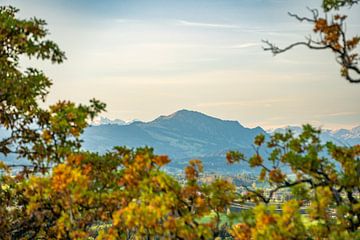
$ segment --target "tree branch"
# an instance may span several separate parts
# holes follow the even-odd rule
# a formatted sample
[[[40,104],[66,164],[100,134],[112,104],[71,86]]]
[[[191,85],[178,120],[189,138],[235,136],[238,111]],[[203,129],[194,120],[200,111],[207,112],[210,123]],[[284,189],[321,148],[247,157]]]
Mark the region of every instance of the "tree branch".
[[[359,58],[357,54],[352,52],[358,45],[360,41],[358,37],[350,38],[350,41],[347,40],[344,23],[346,16],[337,15],[333,16],[331,21],[328,21],[327,18],[319,18],[319,13],[317,9],[313,9],[307,8],[312,13],[312,17],[301,17],[298,15],[290,12],[287,14],[301,22],[306,22],[314,24],[314,32],[318,33],[320,41],[315,41],[308,37],[308,41],[301,41],[291,44],[284,48],[280,48],[274,44],[266,40],[261,41],[266,45],[263,49],[265,51],[270,51],[275,55],[288,51],[297,46],[305,46],[311,49],[317,50],[330,49],[336,54],[336,61],[341,67],[341,76],[351,83],[360,83],[360,67],[358,62]],[[355,76],[351,76],[350,71],[356,74]],[[355,1],[352,4],[359,2]]]

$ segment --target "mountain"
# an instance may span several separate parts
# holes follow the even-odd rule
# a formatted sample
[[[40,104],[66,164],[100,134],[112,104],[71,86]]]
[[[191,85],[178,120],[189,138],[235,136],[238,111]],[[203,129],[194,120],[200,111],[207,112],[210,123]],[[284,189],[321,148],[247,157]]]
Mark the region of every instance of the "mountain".
[[[349,130],[345,129],[342,129],[334,131],[331,132],[331,135],[334,136],[334,137],[342,140],[350,145],[360,144],[360,126],[356,127],[355,127]]]
[[[118,119],[111,120],[111,119],[101,116],[100,118],[94,120],[91,124],[92,125],[101,125],[108,124],[123,125],[128,124],[125,121]]]
[[[360,126],[347,130],[349,129],[340,129],[336,130],[322,129],[320,136],[320,139],[324,142],[331,141],[339,145],[351,146],[353,145],[360,144]],[[279,128],[266,131],[270,134],[274,132],[284,132],[288,129],[289,129],[295,134],[300,134],[302,130],[302,128],[298,126],[286,126],[288,127]]]
[[[154,147],[156,153],[169,155],[173,160],[173,166],[184,166],[190,159],[197,158],[201,158],[208,169],[216,170],[218,168],[228,168],[225,158],[225,155],[228,150],[240,150],[249,155],[254,153],[251,145],[255,136],[261,133],[267,135],[265,131],[259,127],[251,129],[243,126],[238,121],[231,121],[223,120],[209,116],[199,112],[185,110],[181,110],[167,116],[161,116],[150,122],[134,122],[128,125],[101,125],[88,127],[83,135],[84,142],[83,147],[88,150],[103,152],[110,150],[113,146],[124,145],[131,147],[149,146]]]

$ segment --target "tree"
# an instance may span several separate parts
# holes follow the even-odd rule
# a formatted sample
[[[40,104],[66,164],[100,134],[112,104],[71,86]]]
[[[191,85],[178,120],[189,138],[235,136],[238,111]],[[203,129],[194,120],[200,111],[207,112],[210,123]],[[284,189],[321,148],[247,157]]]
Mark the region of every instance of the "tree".
[[[350,146],[338,146],[330,142],[322,143],[320,139],[320,131],[309,125],[304,125],[302,133],[297,136],[289,130],[284,133],[276,133],[267,140],[264,135],[257,136],[254,141],[255,154],[249,158],[237,151],[231,151],[227,153],[227,161],[231,164],[239,162],[246,162],[250,167],[258,169],[259,175],[259,180],[265,184],[266,188],[244,186],[246,193],[241,196],[241,202],[254,202],[255,208],[240,213],[241,219],[239,223],[232,226],[229,231],[235,239],[360,239],[360,145]],[[341,7],[357,4],[359,0],[324,0],[322,7],[325,13],[333,12],[335,13],[330,19],[326,17],[319,17],[319,11],[311,8],[312,17],[301,17],[295,14],[289,13],[290,16],[295,18],[301,22],[305,21],[314,25],[313,31],[318,34],[318,38],[308,37],[306,41],[294,43],[284,48],[280,48],[268,41],[263,42],[268,46],[263,49],[276,55],[301,45],[317,50],[329,49],[335,53],[337,62],[341,65],[341,75],[351,83],[360,83],[359,55],[355,51],[360,41],[358,36],[348,38],[345,29],[345,19],[348,17],[337,12]],[[281,191],[289,197],[280,206],[279,210],[274,203],[274,196]],[[265,146],[270,151],[267,158],[260,155],[260,148]]]
[[[105,109],[105,104],[93,99],[88,106],[81,105],[77,106],[73,103],[65,101],[59,102],[48,109],[40,109],[39,100],[44,102],[51,85],[51,80],[46,77],[42,71],[30,67],[22,72],[19,63],[19,56],[48,60],[54,63],[60,63],[65,59],[65,55],[54,42],[45,39],[47,33],[45,21],[35,18],[28,20],[21,20],[16,18],[17,9],[13,7],[0,7],[0,122],[1,126],[10,132],[10,136],[0,141],[0,153],[6,155],[11,153],[30,160],[35,166],[36,170],[46,167],[49,161],[62,162],[68,153],[79,149],[80,145],[79,135],[87,125],[86,121]]]
[[[44,101],[52,82],[40,70],[32,68],[22,71],[19,65],[19,56],[25,56],[60,63],[65,59],[65,55],[54,42],[46,39],[47,33],[45,21],[35,18],[28,20],[21,20],[16,17],[18,10],[12,7],[0,7],[0,127],[5,128],[10,135],[0,141],[0,153],[4,155],[13,154],[30,161],[31,165],[27,166],[14,164],[8,165],[0,161],[0,239],[88,239],[92,237],[99,239],[207,239],[219,236],[223,229],[220,223],[220,213],[224,212],[235,197],[234,185],[219,179],[208,185],[199,183],[199,175],[203,167],[199,160],[191,160],[185,171],[185,183],[181,184],[160,169],[170,161],[168,157],[155,155],[150,147],[135,150],[119,147],[103,155],[82,151],[80,136],[84,129],[88,126],[87,121],[105,109],[105,104],[93,99],[89,105],[80,105],[67,101],[60,101],[46,109],[40,108],[38,101]],[[23,167],[20,172],[12,172],[13,167]],[[204,216],[213,216],[206,222],[201,221]]]
[[[44,176],[34,175],[20,182],[12,178],[3,179],[3,183],[10,187],[4,190],[5,195],[2,199],[15,198],[23,202],[12,206],[23,207],[22,211],[16,215],[16,219],[9,219],[7,228],[1,228],[2,232],[10,235],[9,239],[87,239],[92,236],[101,239],[146,239],[159,237],[171,239],[209,239],[219,234],[220,228],[218,218],[212,218],[210,222],[202,223],[198,220],[210,214],[212,210],[216,213],[224,211],[234,198],[234,187],[226,181],[219,180],[209,185],[199,185],[198,176],[202,166],[200,161],[191,161],[186,170],[186,184],[182,186],[170,176],[159,169],[170,161],[166,156],[154,156],[152,149],[146,148],[134,151],[121,147],[116,147],[113,152],[109,152],[103,156],[93,153],[79,153],[68,156],[66,161],[55,166],[51,174]],[[10,213],[15,210],[8,210]]]
[[[322,6],[325,16],[320,18],[319,11],[315,9],[309,9],[312,15],[311,17],[301,17],[292,13],[288,14],[301,22],[307,22],[313,25],[313,31],[317,34],[317,38],[310,36],[306,38],[306,41],[301,41],[291,44],[284,48],[280,48],[274,44],[268,41],[263,42],[268,46],[263,48],[266,51],[270,51],[275,55],[285,52],[297,46],[305,46],[311,49],[319,50],[328,49],[332,51],[336,57],[336,61],[341,67],[341,76],[351,83],[360,83],[360,72],[359,59],[360,61],[359,53],[356,51],[360,41],[360,37],[358,36],[351,37],[347,36],[345,23],[347,16],[337,13],[339,9],[345,6],[352,6],[360,2],[357,0],[324,0]],[[327,16],[330,12],[335,14],[330,17]]]
[[[234,151],[227,154],[228,163],[233,163],[244,161],[248,163],[251,167],[260,169],[259,180],[268,184],[268,191],[258,188],[245,187],[248,193],[242,196],[242,200],[255,202],[257,206],[253,209],[242,214],[242,222],[232,228],[231,232],[237,239],[360,239],[360,145],[348,147],[336,145],[330,142],[323,144],[319,136],[320,132],[309,125],[303,125],[303,131],[299,136],[295,136],[290,130],[285,133],[275,133],[267,143],[267,148],[271,151],[268,160],[264,160],[259,154],[259,150],[265,143],[265,135],[260,135],[255,139],[256,153],[251,158],[247,158],[241,153]],[[291,199],[282,204],[282,210],[279,214],[270,203],[276,193],[285,189],[291,194]],[[300,209],[305,207],[308,218],[301,218]]]

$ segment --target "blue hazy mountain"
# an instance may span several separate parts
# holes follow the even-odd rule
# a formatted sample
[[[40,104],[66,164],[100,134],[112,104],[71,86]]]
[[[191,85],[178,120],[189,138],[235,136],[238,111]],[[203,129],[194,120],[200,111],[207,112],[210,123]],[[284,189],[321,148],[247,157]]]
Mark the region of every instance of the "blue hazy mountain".
[[[113,146],[124,145],[133,148],[143,146],[149,146],[154,147],[156,153],[169,155],[173,160],[172,165],[185,165],[190,159],[197,158],[202,159],[207,169],[227,168],[225,155],[228,150],[240,150],[248,155],[253,154],[252,144],[254,137],[260,133],[267,134],[262,128],[246,128],[236,121],[223,120],[209,116],[199,112],[184,110],[180,110],[168,116],[161,116],[150,122],[134,122],[128,125],[108,124],[88,127],[83,135],[83,145],[84,149],[100,152],[104,152],[111,149]]]
[[[108,118],[101,116],[95,120],[90,124],[94,125],[98,125],[111,124],[124,125],[128,124],[126,122],[120,119],[116,119],[112,120]]]
[[[202,160],[207,170],[222,171],[247,171],[251,170],[245,164],[233,166],[227,166],[225,158],[226,152],[230,150],[239,150],[249,156],[255,154],[252,145],[255,136],[262,132],[267,138],[273,132],[282,132],[290,128],[296,134],[301,133],[301,127],[292,126],[283,128],[276,129],[272,131],[266,132],[261,127],[251,128],[247,128],[243,126],[237,121],[223,120],[209,116],[199,112],[185,110],[181,110],[167,116],[161,116],[150,122],[146,122],[136,121],[130,124],[125,125],[113,124],[104,124],[87,128],[83,136],[84,143],[83,147],[88,150],[100,152],[104,152],[110,150],[113,146],[124,145],[133,148],[144,146],[149,146],[154,147],[156,153],[169,155],[173,161],[170,165],[180,169],[184,167],[190,159],[198,158]],[[360,126],[349,130],[341,129],[336,131],[323,129],[321,135],[322,142],[332,141],[340,145],[354,145],[360,143]],[[262,152],[262,154],[266,156],[266,152]]]
[[[329,141],[333,142],[338,145],[351,146],[358,144],[360,144],[360,126],[349,129],[340,129],[336,130],[322,129],[320,136],[321,141],[325,143]],[[284,133],[287,129],[291,130],[296,136],[302,132],[302,128],[298,126],[286,126],[288,127],[274,129],[267,132],[270,134],[274,132],[279,132]]]

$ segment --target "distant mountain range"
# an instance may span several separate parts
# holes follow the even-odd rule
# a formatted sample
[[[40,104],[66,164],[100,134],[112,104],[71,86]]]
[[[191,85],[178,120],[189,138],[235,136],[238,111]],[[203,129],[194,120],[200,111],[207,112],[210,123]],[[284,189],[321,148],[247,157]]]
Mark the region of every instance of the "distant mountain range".
[[[323,142],[331,141],[339,145],[344,145],[349,146],[353,145],[360,144],[360,126],[358,126],[351,129],[340,129],[336,130],[322,129],[322,131],[320,137]],[[270,134],[274,132],[284,132],[288,129],[290,129],[294,134],[298,134],[302,132],[302,128],[298,126],[287,126],[287,127],[270,130],[266,131]]]
[[[240,150],[250,155],[253,151],[251,145],[255,136],[261,133],[268,135],[262,128],[247,128],[242,126],[239,122],[223,120],[209,116],[199,112],[184,110],[180,110],[168,116],[161,116],[150,122],[143,122],[137,121],[127,125],[111,124],[105,124],[88,127],[83,135],[84,142],[83,147],[88,150],[104,152],[117,145],[124,145],[130,147],[149,146],[154,147],[156,153],[161,154],[167,154],[173,159],[172,166],[182,168],[190,159],[197,158],[202,159],[209,170],[216,170],[219,168],[228,168],[225,159],[225,155],[228,150]]]
[[[117,145],[125,145],[133,148],[141,146],[149,146],[154,147],[156,153],[161,154],[167,154],[173,159],[172,166],[176,168],[182,168],[187,163],[189,159],[198,158],[203,160],[206,169],[217,171],[239,171],[239,168],[246,171],[249,170],[245,165],[239,166],[227,166],[225,158],[226,152],[230,150],[239,150],[248,155],[252,155],[254,152],[252,145],[255,136],[262,133],[268,137],[272,132],[283,132],[287,129],[291,129],[296,134],[301,133],[301,127],[293,126],[266,131],[260,127],[252,128],[247,128],[243,126],[237,121],[223,120],[209,116],[199,112],[186,110],[181,110],[167,116],[161,116],[154,120],[149,122],[136,121],[129,124],[119,124],[115,122],[88,127],[83,135],[84,142],[83,147],[88,150],[104,152]],[[352,145],[360,143],[360,126],[350,130],[342,129],[334,131],[324,129],[321,138],[324,142],[331,141],[344,145]]]
[[[110,124],[125,125],[128,123],[124,121],[119,119],[109,120],[111,119],[101,116],[100,117],[95,119],[95,120],[91,122],[91,125],[95,125],[95,126],[99,125]]]
[[[190,159],[198,158],[202,160],[206,170],[211,171],[231,172],[250,171],[250,169],[245,165],[228,166],[225,159],[226,152],[230,150],[239,150],[248,155],[252,155],[254,152],[252,145],[255,136],[261,133],[268,137],[274,132],[283,132],[287,129],[291,129],[296,134],[301,133],[301,127],[293,126],[266,131],[260,127],[252,128],[247,128],[243,126],[237,121],[222,120],[214,117],[208,116],[202,113],[188,110],[181,110],[167,116],[161,116],[154,120],[149,122],[134,121],[129,123],[118,119],[112,120],[102,117],[93,122],[91,126],[87,128],[82,136],[84,149],[103,153],[110,150],[115,146],[127,146],[133,148],[144,146],[149,146],[154,147],[155,153],[169,155],[173,161],[169,168],[176,170],[182,169]],[[351,145],[360,144],[360,126],[349,130],[341,129],[336,131],[323,129],[321,138],[324,142],[331,141],[343,145]],[[5,132],[0,131],[0,137],[4,136]]]

